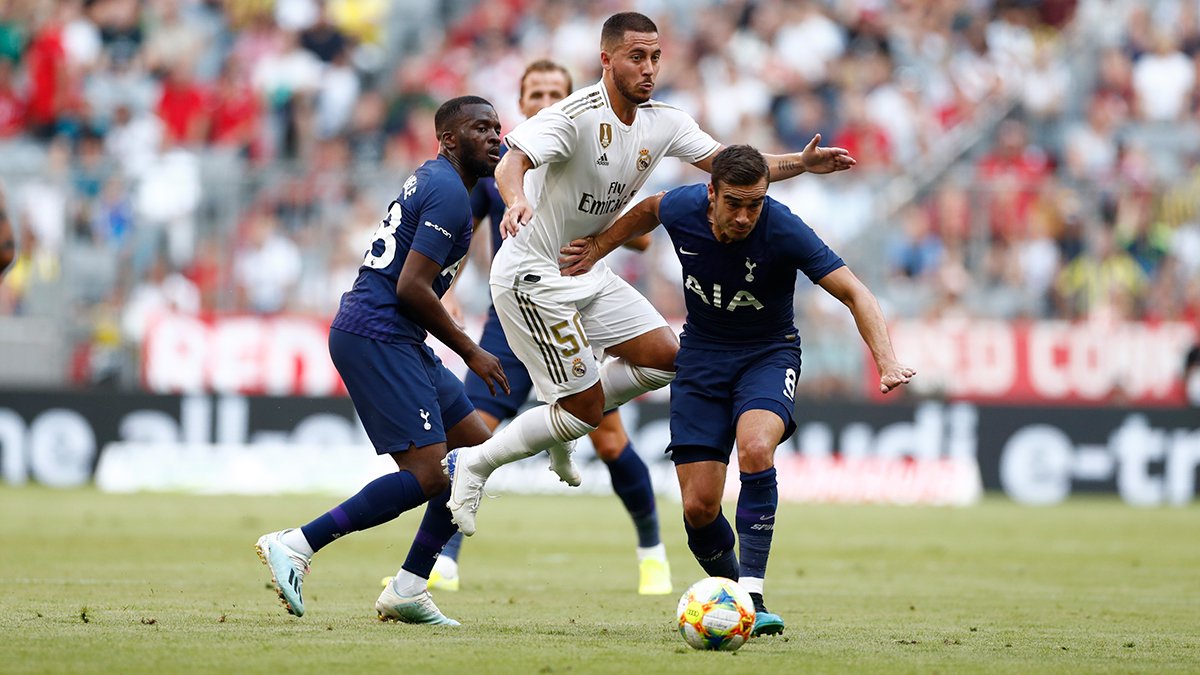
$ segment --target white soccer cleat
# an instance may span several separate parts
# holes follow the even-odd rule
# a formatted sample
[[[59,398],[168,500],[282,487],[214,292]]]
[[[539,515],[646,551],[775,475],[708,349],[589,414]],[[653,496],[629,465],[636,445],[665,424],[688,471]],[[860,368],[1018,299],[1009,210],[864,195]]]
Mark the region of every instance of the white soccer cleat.
[[[393,588],[392,584],[388,584],[381,593],[375,605],[381,621],[393,621],[414,624],[460,626],[460,622],[445,616],[435,604],[430,593],[426,590],[415,596],[405,597],[398,594]]]
[[[472,536],[476,530],[476,516],[482,497],[486,478],[475,473],[469,468],[471,455],[480,451],[476,448],[461,448],[450,451],[441,462],[446,474],[450,479],[450,494],[447,504],[453,521],[465,536]]]
[[[310,571],[309,558],[282,543],[281,535],[291,530],[282,530],[262,535],[256,543],[256,550],[261,561],[269,568],[273,585],[281,602],[288,612],[298,617],[303,616],[305,610],[301,592],[303,578]]]
[[[572,487],[578,487],[582,481],[580,472],[572,457],[575,449],[575,442],[571,442],[563,444],[556,444],[547,449],[550,460],[550,470],[557,474],[561,481]]]

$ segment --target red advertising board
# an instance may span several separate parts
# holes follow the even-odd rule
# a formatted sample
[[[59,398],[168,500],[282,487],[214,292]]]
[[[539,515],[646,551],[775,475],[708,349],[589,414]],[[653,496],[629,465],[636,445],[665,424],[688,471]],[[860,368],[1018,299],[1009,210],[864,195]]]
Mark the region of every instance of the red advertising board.
[[[1182,322],[1096,322],[1076,323],[1056,321],[1012,322],[985,320],[950,319],[929,321],[899,321],[890,326],[894,347],[901,361],[918,369],[911,388],[924,395],[983,402],[1026,403],[1173,405],[1183,404],[1182,370],[1187,349],[1200,340],[1200,326]],[[877,374],[868,360],[866,371],[873,392],[877,390]]]

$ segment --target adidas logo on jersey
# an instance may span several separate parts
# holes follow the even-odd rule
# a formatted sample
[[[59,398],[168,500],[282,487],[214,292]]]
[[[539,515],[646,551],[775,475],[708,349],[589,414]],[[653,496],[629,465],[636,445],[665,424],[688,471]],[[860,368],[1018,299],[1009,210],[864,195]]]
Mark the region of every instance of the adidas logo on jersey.
[[[609,166],[609,161],[605,152],[596,161],[597,166]]]

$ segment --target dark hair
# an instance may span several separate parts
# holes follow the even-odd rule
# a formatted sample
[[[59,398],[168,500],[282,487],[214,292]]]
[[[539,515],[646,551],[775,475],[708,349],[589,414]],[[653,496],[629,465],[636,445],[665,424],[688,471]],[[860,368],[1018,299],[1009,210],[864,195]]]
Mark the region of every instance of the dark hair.
[[[566,79],[567,87],[567,95],[573,90],[573,80],[568,70],[562,65],[554,61],[547,59],[539,59],[529,64],[522,75],[520,81],[520,97],[523,98],[525,90],[525,82],[529,75],[536,72],[561,72]]]
[[[464,107],[471,105],[480,104],[493,107],[489,101],[479,96],[468,95],[454,98],[447,101],[440,106],[435,115],[435,128],[439,139],[443,133],[450,131],[450,127],[456,122]]]
[[[711,170],[711,177],[714,190],[721,185],[750,186],[755,185],[764,178],[769,178],[769,168],[765,159],[759,151],[750,145],[733,145],[727,147],[717,154],[712,163]]]
[[[609,51],[622,41],[626,32],[649,33],[657,33],[658,29],[654,22],[644,15],[636,12],[622,12],[610,16],[603,25],[601,36],[601,48],[605,51]]]

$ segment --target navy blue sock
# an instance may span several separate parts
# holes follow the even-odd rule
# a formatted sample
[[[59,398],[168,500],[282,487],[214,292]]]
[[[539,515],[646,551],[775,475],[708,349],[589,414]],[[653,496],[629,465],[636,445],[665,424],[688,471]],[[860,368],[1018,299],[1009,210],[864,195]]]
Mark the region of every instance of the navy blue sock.
[[[760,472],[740,474],[741,486],[735,517],[741,564],[740,576],[761,579],[765,578],[766,570],[772,539],[778,502],[778,494],[775,467]]]
[[[447,503],[450,493],[449,489],[429,500],[423,519],[414,539],[402,568],[407,571],[421,578],[428,579],[438,555],[458,531],[451,518]]]
[[[459,556],[460,550],[464,537],[461,533],[456,531],[442,549],[441,556],[457,561]]]
[[[341,504],[301,528],[302,532],[314,551],[318,551],[335,539],[350,533],[370,528],[392,520],[402,513],[424,503],[427,499],[416,478],[409,471],[398,471],[377,478]]]
[[[709,576],[717,576],[737,580],[739,573],[738,561],[734,549],[734,533],[723,513],[719,512],[713,522],[699,528],[693,528],[685,521],[685,527],[688,537],[688,545],[700,565]]]
[[[660,544],[660,538],[653,487],[648,468],[629,441],[615,460],[606,462],[611,478],[614,491],[619,497],[633,520],[637,533],[639,547],[646,548]]]

